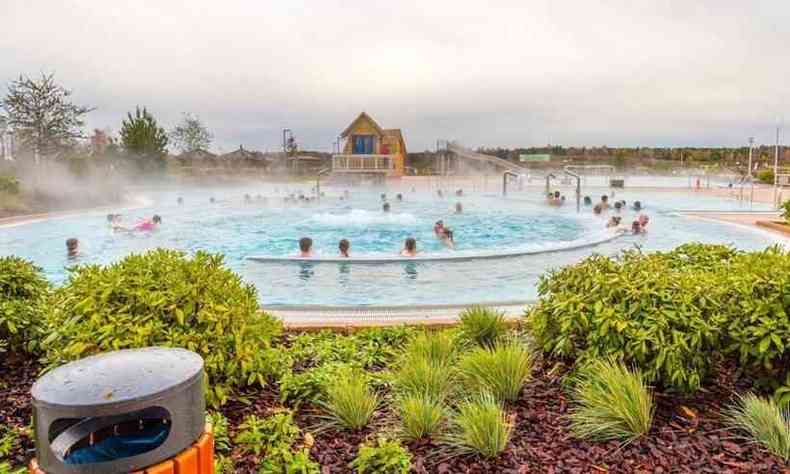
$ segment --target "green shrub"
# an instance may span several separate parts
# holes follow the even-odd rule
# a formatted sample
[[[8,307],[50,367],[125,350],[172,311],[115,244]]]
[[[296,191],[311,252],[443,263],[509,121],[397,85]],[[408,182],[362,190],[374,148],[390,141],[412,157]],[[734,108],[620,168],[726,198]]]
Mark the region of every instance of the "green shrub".
[[[12,195],[16,195],[20,193],[20,183],[15,177],[6,175],[0,175],[0,193],[4,193]]]
[[[596,361],[581,369],[575,378],[574,383],[573,395],[575,406],[570,416],[571,430],[577,437],[599,441],[618,440],[629,442],[646,434],[650,428],[654,411],[654,406],[652,396],[639,371],[632,371],[622,364],[614,360]]]
[[[645,254],[635,251],[626,251],[617,259],[594,255],[578,263],[542,276],[537,289],[541,298],[527,315],[529,328],[543,350],[556,356],[587,360],[611,357],[639,367],[649,380],[657,380],[666,386],[686,391],[696,390],[720,354],[719,350],[724,342],[722,328],[727,322],[727,315],[723,312],[728,290],[723,280],[731,263],[740,255],[726,246],[687,244],[672,251]]]
[[[442,402],[424,394],[404,396],[397,401],[397,412],[400,423],[399,430],[402,437],[408,441],[415,441],[427,438],[435,438],[441,434],[446,422],[446,410]]]
[[[451,395],[455,388],[456,379],[455,375],[456,371],[453,367],[438,365],[426,359],[419,357],[405,359],[401,366],[393,375],[393,383],[395,390],[404,395],[425,395],[439,401],[443,401]]]
[[[49,367],[104,351],[149,346],[182,347],[199,353],[204,359],[209,382],[207,386],[208,402],[214,404],[223,403],[235,387],[254,384],[265,384],[268,379],[286,371],[291,362],[282,352],[271,348],[271,339],[282,331],[281,323],[267,314],[258,312],[257,290],[223,265],[223,256],[201,252],[187,258],[182,252],[158,249],[142,255],[131,255],[116,263],[107,266],[89,265],[72,268],[66,285],[58,290],[48,317],[50,335],[44,340]]]
[[[261,474],[320,474],[321,470],[319,464],[314,461],[310,458],[309,450],[305,448],[297,450],[292,450],[285,446],[281,445],[268,452],[265,458],[261,463],[258,473]]]
[[[785,221],[786,223],[790,224],[790,200],[788,200],[781,204],[781,216]]]
[[[379,402],[377,395],[369,390],[366,379],[362,374],[345,373],[326,387],[326,400],[320,403],[326,413],[324,419],[328,425],[343,429],[358,430],[366,426],[374,414]]]
[[[758,181],[762,182],[762,183],[774,185],[774,173],[773,169],[764,169],[757,172],[757,177]]]
[[[214,461],[214,474],[235,474],[236,470],[232,458],[226,455],[220,454],[215,454]]]
[[[499,402],[491,394],[483,393],[461,404],[457,413],[453,418],[453,430],[446,440],[456,455],[470,454],[476,454],[490,459],[495,457],[507,448],[513,428],[512,424],[507,418]]]
[[[533,367],[533,359],[525,346],[518,342],[502,343],[490,349],[480,347],[465,355],[459,363],[461,374],[468,387],[474,392],[488,392],[501,402],[512,402],[517,400],[523,387],[529,378]]]
[[[735,404],[726,411],[725,415],[732,428],[747,434],[751,441],[758,443],[783,460],[790,461],[790,409],[783,410],[772,400],[765,400],[753,394],[747,394],[739,397]]]
[[[393,361],[398,352],[399,347],[406,342],[414,330],[406,327],[394,327],[392,328],[383,328],[367,329],[351,335],[338,334],[331,331],[323,331],[316,333],[302,333],[289,338],[289,353],[293,358],[296,365],[303,368],[315,367],[328,363],[352,363],[360,368],[383,367]]]
[[[364,444],[360,446],[357,456],[349,465],[357,474],[409,474],[411,466],[411,456],[408,450],[395,441],[379,438],[375,444]]]
[[[36,350],[36,329],[41,325],[45,301],[49,293],[50,287],[39,268],[24,259],[12,256],[0,257],[0,353],[7,347],[15,350]]]
[[[452,331],[442,331],[432,332],[424,331],[413,338],[408,343],[404,352],[404,358],[408,362],[410,360],[423,359],[429,361],[435,365],[447,367],[451,366],[456,360],[462,349],[462,344]]]
[[[339,378],[348,373],[364,374],[359,367],[345,363],[331,362],[299,372],[286,372],[279,380],[281,402],[296,407],[305,402],[317,402],[325,397],[326,387],[333,383]]]
[[[292,411],[282,411],[265,418],[260,418],[255,415],[248,415],[239,426],[239,431],[234,440],[244,452],[251,452],[258,456],[262,452],[267,452],[279,446],[285,446],[289,448],[300,434],[300,429],[294,424]]]
[[[479,306],[473,306],[464,310],[459,316],[461,324],[460,325],[461,334],[467,339],[479,345],[486,347],[493,347],[507,331],[507,326],[505,322],[504,314],[491,308]]]
[[[231,449],[231,443],[228,428],[228,420],[220,411],[210,411],[206,413],[206,421],[212,425],[212,431],[214,442],[214,448],[216,453],[229,453]]]

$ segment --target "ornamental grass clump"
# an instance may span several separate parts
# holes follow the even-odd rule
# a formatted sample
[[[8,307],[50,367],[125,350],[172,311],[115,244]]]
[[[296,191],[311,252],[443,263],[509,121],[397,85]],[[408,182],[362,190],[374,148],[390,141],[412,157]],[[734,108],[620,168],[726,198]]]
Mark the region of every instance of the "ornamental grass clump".
[[[56,291],[46,315],[46,330],[49,334],[42,342],[46,363],[50,367],[105,351],[152,346],[180,347],[194,351],[203,357],[208,378],[207,401],[213,405],[221,404],[238,388],[248,385],[262,385],[289,368],[290,362],[286,354],[272,347],[272,339],[282,332],[282,323],[266,313],[260,312],[256,289],[224,266],[223,256],[199,251],[190,256],[178,251],[159,249],[140,255],[134,254],[110,265],[87,265],[71,268],[68,280],[64,286]]]
[[[437,438],[442,432],[445,426],[447,417],[447,411],[443,403],[430,396],[422,394],[404,396],[397,401],[396,409],[400,424],[398,429],[402,438],[409,442],[429,438]]]
[[[626,443],[647,434],[650,429],[655,408],[652,395],[638,370],[630,370],[620,362],[611,359],[595,361],[580,370],[573,380],[573,397],[575,405],[570,414],[571,430],[577,437],[598,441],[619,440]]]
[[[410,340],[404,352],[404,358],[406,361],[419,359],[424,359],[436,365],[448,367],[454,363],[463,348],[461,343],[455,335],[455,334],[449,331],[442,331],[430,332],[426,331],[417,335]]]
[[[325,388],[326,398],[320,403],[325,413],[323,417],[325,427],[332,427],[351,430],[358,430],[366,426],[371,419],[379,403],[378,396],[369,389],[364,374],[345,373]]]
[[[50,287],[40,268],[28,261],[17,256],[0,257],[0,352],[10,349],[35,351],[37,349],[38,327],[42,324],[42,320],[45,301],[49,294]]]
[[[488,392],[501,402],[512,402],[517,400],[523,387],[529,378],[533,367],[533,358],[525,346],[517,341],[512,341],[489,348],[478,348],[466,354],[459,362],[461,376],[467,387],[473,392]]]
[[[416,357],[403,360],[401,367],[393,374],[393,384],[396,392],[402,395],[423,395],[441,401],[451,397],[456,387],[456,368],[437,364],[425,358]]]
[[[458,411],[452,419],[453,430],[446,440],[450,447],[451,455],[476,454],[489,459],[494,458],[506,449],[510,439],[513,428],[511,421],[507,417],[501,405],[493,395],[484,392],[460,404]]]
[[[459,316],[461,333],[465,339],[484,347],[492,347],[507,333],[507,326],[505,322],[504,313],[495,310],[491,308],[480,306],[473,306],[464,310]]]
[[[725,411],[725,417],[732,428],[746,434],[748,439],[761,445],[773,454],[786,461],[790,461],[790,408],[783,409],[778,406],[774,400],[760,398],[754,394],[750,393],[738,397],[734,405]]]

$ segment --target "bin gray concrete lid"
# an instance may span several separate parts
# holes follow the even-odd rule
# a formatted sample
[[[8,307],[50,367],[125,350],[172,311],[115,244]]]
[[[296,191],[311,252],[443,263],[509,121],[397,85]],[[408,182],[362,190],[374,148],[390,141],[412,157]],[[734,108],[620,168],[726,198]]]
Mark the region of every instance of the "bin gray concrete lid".
[[[66,407],[107,406],[145,400],[190,384],[198,377],[202,376],[203,360],[198,354],[184,349],[157,347],[121,350],[91,356],[59,367],[45,374],[32,387],[33,404]]]

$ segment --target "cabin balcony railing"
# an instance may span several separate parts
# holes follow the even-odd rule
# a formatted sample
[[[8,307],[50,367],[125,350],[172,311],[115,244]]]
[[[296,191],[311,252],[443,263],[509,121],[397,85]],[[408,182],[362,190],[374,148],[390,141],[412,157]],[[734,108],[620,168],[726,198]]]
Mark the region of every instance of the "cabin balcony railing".
[[[395,170],[395,162],[392,155],[372,154],[366,155],[334,155],[332,161],[332,171],[341,171],[352,172],[356,171],[363,172],[370,171],[389,172]]]

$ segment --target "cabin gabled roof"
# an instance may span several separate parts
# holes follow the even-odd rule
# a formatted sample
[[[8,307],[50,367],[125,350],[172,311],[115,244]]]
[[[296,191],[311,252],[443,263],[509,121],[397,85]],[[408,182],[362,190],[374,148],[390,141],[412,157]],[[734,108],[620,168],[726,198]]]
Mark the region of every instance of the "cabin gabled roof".
[[[373,127],[380,135],[384,135],[385,131],[378,125],[376,121],[371,118],[367,113],[363,111],[340,135],[343,138],[347,137],[358,123],[364,120],[369,122]]]

